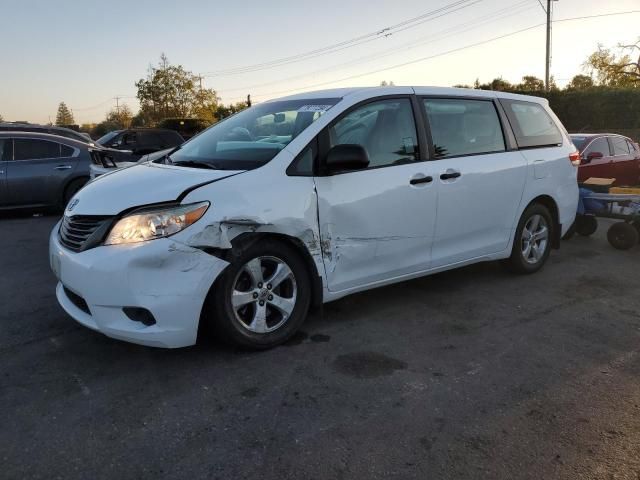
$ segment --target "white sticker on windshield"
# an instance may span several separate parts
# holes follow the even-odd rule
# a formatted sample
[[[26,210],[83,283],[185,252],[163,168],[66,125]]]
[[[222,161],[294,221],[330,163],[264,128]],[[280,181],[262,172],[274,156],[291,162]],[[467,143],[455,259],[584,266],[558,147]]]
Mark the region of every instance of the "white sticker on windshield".
[[[296,111],[299,112],[318,112],[323,113],[325,112],[333,106],[331,105],[303,105]]]

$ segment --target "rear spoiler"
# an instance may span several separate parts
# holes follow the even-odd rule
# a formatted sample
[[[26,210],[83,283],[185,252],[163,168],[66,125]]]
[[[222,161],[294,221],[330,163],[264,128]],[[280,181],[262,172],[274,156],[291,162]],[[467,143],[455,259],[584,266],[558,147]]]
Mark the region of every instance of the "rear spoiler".
[[[117,168],[116,162],[113,157],[107,151],[100,149],[91,149],[90,147],[89,151],[91,158],[93,164],[106,168]]]

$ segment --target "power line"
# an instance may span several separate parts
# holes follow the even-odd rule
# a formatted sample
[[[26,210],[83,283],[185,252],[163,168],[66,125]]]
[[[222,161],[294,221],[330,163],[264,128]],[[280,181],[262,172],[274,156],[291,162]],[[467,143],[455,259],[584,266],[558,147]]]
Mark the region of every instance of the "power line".
[[[358,78],[410,65],[464,50],[509,37],[545,25],[545,23],[541,23],[520,30],[485,40],[432,55],[378,69],[333,80],[314,84],[298,88],[265,94],[262,96],[267,96],[278,95],[307,89]]]
[[[378,60],[378,59],[392,55],[401,50],[410,50],[424,44],[442,40],[453,35],[469,31],[489,23],[521,13],[533,7],[528,0],[524,0],[508,7],[496,11],[462,24],[430,34],[402,44],[396,47],[325,68],[295,76],[269,82],[228,89],[219,90],[218,93],[241,92],[263,87],[273,85],[311,76],[317,74],[352,66],[361,63],[366,63],[372,59]],[[522,8],[526,4],[531,5],[523,10]],[[470,28],[462,28],[462,27],[470,26]]]
[[[76,111],[82,111],[93,110],[101,107],[112,101],[114,99],[111,97],[106,100],[96,105],[88,107],[76,108],[73,109]]]
[[[544,22],[506,34],[495,37],[485,40],[432,55],[424,57],[383,68],[341,78],[329,81],[316,83],[302,87],[265,94],[261,94],[264,98],[308,89],[354,79],[369,75],[371,75],[421,62],[464,50],[485,44],[515,35],[546,25],[546,22]],[[575,17],[560,19],[553,21],[556,23],[580,20],[585,19],[629,14],[636,13],[640,13],[640,10],[631,10],[633,11],[617,12],[587,16]]]
[[[554,23],[558,23],[563,22],[579,20],[597,18],[611,16],[615,16],[629,14],[640,13],[640,10],[630,10],[632,11],[621,12],[617,12],[601,14],[586,16],[574,17],[562,19],[554,20]]]
[[[119,96],[111,97],[100,103],[92,106],[87,107],[75,108],[74,106],[74,111],[85,111],[94,110],[102,107],[116,99],[127,99],[138,98],[135,96],[131,96],[117,95]]]
[[[203,76],[210,77],[228,75],[232,75],[266,69],[284,65],[304,60],[331,53],[389,36],[393,34],[458,11],[471,6],[484,0],[460,0],[426,13],[387,27],[347,40],[338,43],[302,53],[257,64],[241,66],[232,68],[209,72],[204,72]]]
[[[537,0],[545,14],[547,13],[547,11],[543,4],[541,0]]]
[[[400,45],[396,47],[335,65],[303,74],[285,78],[270,82],[239,87],[231,89],[223,89],[216,92],[223,94],[231,92],[246,91],[270,85],[278,84],[297,79],[311,76],[351,66],[362,63],[366,63],[372,59],[378,59],[395,54],[398,50],[407,50],[412,49],[424,44],[445,39],[453,35],[469,31],[482,25],[486,24],[521,13],[533,7],[528,0],[524,0],[505,8],[501,9],[478,18],[473,21],[464,23],[454,27],[442,30]],[[523,10],[522,7],[526,4],[530,5]]]

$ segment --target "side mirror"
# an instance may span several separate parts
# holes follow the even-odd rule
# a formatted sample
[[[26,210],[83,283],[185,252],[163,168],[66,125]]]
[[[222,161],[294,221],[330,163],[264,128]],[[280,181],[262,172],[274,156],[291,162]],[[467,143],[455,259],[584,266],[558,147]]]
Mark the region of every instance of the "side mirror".
[[[589,153],[586,158],[586,163],[590,163],[591,161],[595,159],[599,159],[604,157],[603,153],[595,151]]]
[[[121,145],[120,144],[119,142],[114,142],[116,143],[113,143],[109,146],[112,148],[117,148]]]
[[[329,174],[337,173],[347,171],[366,169],[369,165],[369,160],[367,151],[363,146],[355,144],[341,144],[331,148],[327,154],[326,161],[326,167]]]

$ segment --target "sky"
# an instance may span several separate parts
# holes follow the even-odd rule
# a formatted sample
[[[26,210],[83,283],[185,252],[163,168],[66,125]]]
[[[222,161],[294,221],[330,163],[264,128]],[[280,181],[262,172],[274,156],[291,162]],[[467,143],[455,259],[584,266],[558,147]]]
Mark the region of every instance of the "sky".
[[[150,64],[156,64],[163,51],[171,62],[203,76],[203,86],[215,89],[224,103],[240,101],[250,93],[254,102],[298,92],[346,86],[374,86],[385,80],[400,85],[425,85],[450,86],[500,78],[517,83],[524,74],[544,78],[545,32],[545,13],[537,0],[326,0],[311,2],[284,0],[205,1],[127,0],[0,0],[3,53],[0,68],[0,114],[8,121],[22,120],[44,123],[54,120],[58,104],[62,100],[72,109],[77,123],[100,122],[116,103],[115,97],[137,111],[135,82],[146,75]],[[622,15],[555,23],[553,29],[553,56],[551,72],[561,87],[581,70],[586,57],[601,44],[607,47],[636,42],[640,36],[640,12]],[[640,9],[640,0],[560,0],[554,3],[554,20]],[[328,53],[270,68],[230,74],[229,70],[286,58],[361,37],[365,38]],[[386,28],[443,8],[440,12],[391,31],[392,35],[376,34]]]

